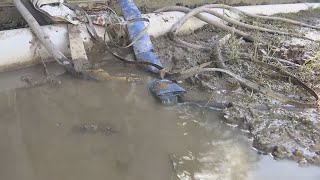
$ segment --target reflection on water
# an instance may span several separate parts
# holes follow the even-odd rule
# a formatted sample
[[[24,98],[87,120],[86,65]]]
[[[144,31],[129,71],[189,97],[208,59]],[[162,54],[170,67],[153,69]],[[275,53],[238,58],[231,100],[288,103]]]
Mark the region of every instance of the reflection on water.
[[[198,106],[180,105],[176,107],[164,107],[156,103],[149,93],[145,84],[130,84],[110,82],[99,83],[78,81],[65,78],[62,87],[43,86],[34,88],[9,91],[0,94],[0,148],[1,152],[0,161],[0,179],[13,180],[52,180],[62,179],[67,180],[86,180],[90,179],[99,180],[111,179],[120,180],[208,179],[234,180],[259,179],[284,179],[294,177],[307,180],[320,179],[317,168],[302,169],[292,163],[282,162],[278,163],[267,158],[262,158],[250,147],[250,143],[244,133],[234,129],[220,122],[221,116],[217,111],[204,111]],[[294,176],[298,173],[307,175]]]
[[[230,179],[245,180],[250,178],[250,170],[256,167],[257,157],[256,153],[250,147],[250,143],[241,131],[233,130],[228,126],[220,122],[221,118],[218,112],[211,110],[204,110],[200,107],[193,106],[189,107],[182,107],[179,108],[182,109],[183,114],[187,114],[185,122],[192,122],[192,120],[197,120],[199,125],[196,130],[193,125],[190,129],[186,129],[187,132],[202,132],[201,135],[196,136],[199,142],[198,148],[196,151],[186,152],[183,154],[174,154],[173,163],[176,164],[175,169],[176,172],[181,179]],[[194,133],[189,136],[195,137]]]
[[[255,179],[264,180],[276,179],[287,180],[319,180],[320,178],[320,174],[319,167],[311,167],[305,168],[297,166],[296,164],[288,161],[282,160],[284,161],[277,161],[277,162],[270,157],[263,157],[259,162],[257,170],[254,173]]]

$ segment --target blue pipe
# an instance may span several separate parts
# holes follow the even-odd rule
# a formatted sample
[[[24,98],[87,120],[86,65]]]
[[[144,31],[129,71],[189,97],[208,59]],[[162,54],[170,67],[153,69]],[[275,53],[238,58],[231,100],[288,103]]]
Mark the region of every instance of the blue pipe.
[[[169,80],[155,80],[149,84],[149,89],[153,95],[157,97],[163,104],[175,104],[179,96],[186,93],[186,92],[183,88]],[[133,48],[137,61],[144,61],[159,65],[159,66],[163,67],[162,63],[159,60],[154,52],[154,49],[148,33],[145,33],[133,46]],[[141,13],[132,0],[119,0],[119,4],[123,14],[125,20],[129,20],[143,17],[142,16]],[[145,28],[144,22],[134,22],[129,24],[128,23],[128,27],[129,37],[132,42]],[[154,73],[159,73],[158,69],[152,66],[148,66],[146,69]]]
[[[169,80],[164,79],[162,80],[158,80],[152,81],[149,86],[149,89],[153,96],[154,96],[160,100],[162,104],[168,105],[172,105],[178,103],[178,96],[179,96],[186,93],[186,92],[183,88]]]
[[[162,63],[160,62],[154,52],[154,49],[149,36],[146,32],[133,46],[136,58],[139,61],[146,61],[160,66],[163,67]],[[119,0],[119,4],[122,10],[125,21],[126,20],[141,18],[141,13],[132,0]],[[145,27],[144,22],[140,21],[142,22],[135,22],[128,24],[128,28],[129,36],[131,41],[137,37],[144,29]],[[155,73],[159,73],[158,69],[152,66],[148,66],[148,70]]]

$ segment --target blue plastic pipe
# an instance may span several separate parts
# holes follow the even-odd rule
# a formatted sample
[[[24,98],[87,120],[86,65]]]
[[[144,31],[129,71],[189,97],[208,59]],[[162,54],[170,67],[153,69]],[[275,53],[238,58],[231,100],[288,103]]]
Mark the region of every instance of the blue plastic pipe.
[[[169,80],[158,80],[160,79],[150,82],[149,89],[153,95],[159,99],[163,104],[169,105],[177,103],[179,94],[180,95],[187,93],[183,88]],[[137,61],[144,61],[159,65],[159,66],[163,67],[162,63],[159,60],[154,52],[154,49],[151,41],[149,36],[146,32],[133,46],[134,51]],[[123,14],[125,20],[129,20],[138,18],[142,18],[141,13],[132,0],[119,0],[119,4]],[[144,22],[134,22],[128,25],[129,38],[132,42],[145,28]],[[152,66],[148,66],[148,70],[155,73],[159,73],[158,69]]]
[[[161,62],[158,59],[154,52],[154,49],[149,36],[146,32],[133,46],[136,58],[139,61],[146,61],[151,63],[156,64],[162,67],[163,66]],[[141,18],[141,13],[132,0],[119,0],[119,4],[122,10],[125,21],[126,20]],[[135,22],[128,24],[128,28],[129,36],[131,41],[137,37],[144,29],[145,27],[144,22],[140,21],[142,22]],[[155,73],[159,73],[158,69],[152,66],[148,66],[148,70],[153,72]]]
[[[178,97],[181,95],[186,93],[186,92],[183,88],[169,80],[164,79],[162,80],[157,79],[149,84],[149,89],[152,94],[153,95],[160,100],[162,104],[168,105],[172,105],[178,103]]]

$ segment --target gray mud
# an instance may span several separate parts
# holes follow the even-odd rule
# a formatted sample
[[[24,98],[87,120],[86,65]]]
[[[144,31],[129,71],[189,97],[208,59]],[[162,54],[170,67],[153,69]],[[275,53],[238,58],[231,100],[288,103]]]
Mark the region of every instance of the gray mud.
[[[23,28],[27,27],[27,24],[23,18],[19,13],[20,12],[16,11],[14,7],[8,7],[4,8],[0,8],[0,31],[5,30],[7,30],[19,28]]]
[[[319,109],[310,109],[296,108],[292,106],[283,104],[271,98],[244,88],[235,80],[231,77],[215,73],[201,73],[189,78],[185,81],[192,87],[200,90],[205,94],[209,94],[207,101],[231,102],[235,105],[233,107],[224,109],[224,122],[231,125],[248,132],[253,139],[252,146],[262,153],[266,154],[270,154],[277,159],[289,159],[297,162],[301,165],[314,164],[320,166],[320,114]],[[294,67],[270,60],[266,62],[280,67],[299,78],[318,93],[320,92],[319,80],[320,60],[319,56],[320,46],[316,43],[286,36],[278,36],[262,33],[252,32],[245,30],[257,38],[267,40],[269,44],[279,48],[268,50],[268,47],[260,46],[260,48],[266,51],[274,57],[281,58],[299,65],[301,67]],[[261,52],[256,52],[257,45],[246,42],[234,36],[232,36],[223,48],[223,54],[227,68],[233,72],[266,88],[269,88],[276,92],[281,93],[291,98],[306,101],[312,100],[309,94],[302,90],[287,79],[282,78],[272,71],[261,67],[240,58],[239,53],[244,53],[251,57],[257,54],[261,55]],[[214,61],[211,57],[211,53],[201,52],[172,42],[169,38],[164,36],[153,41],[158,55],[163,63],[172,70],[181,70],[196,66],[205,62]],[[226,35],[226,34],[208,25],[192,34],[178,37],[192,43],[213,47],[216,41]],[[264,21],[255,21],[246,18],[245,22],[266,27],[305,34],[311,33],[318,34],[316,31],[283,23]],[[319,25],[320,9],[309,11],[304,11],[297,14],[284,14],[278,15],[305,22],[314,25]]]

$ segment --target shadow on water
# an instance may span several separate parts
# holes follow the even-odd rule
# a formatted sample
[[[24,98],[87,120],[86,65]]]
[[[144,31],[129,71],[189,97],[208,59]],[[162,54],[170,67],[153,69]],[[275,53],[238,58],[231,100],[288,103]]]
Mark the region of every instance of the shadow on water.
[[[202,111],[201,106],[181,104],[175,107],[164,107],[156,103],[148,91],[146,84],[142,83],[133,84],[110,82],[97,83],[64,78],[62,86],[54,87],[47,85],[29,88],[7,91],[0,93],[0,148],[1,152],[0,161],[0,179],[49,180],[63,179],[82,180],[95,179],[130,180],[201,179],[244,180],[255,179],[295,179],[316,180],[320,179],[320,174],[317,168],[302,168],[293,163],[283,161],[277,162],[266,156],[259,156],[251,147],[251,143],[246,134],[221,122],[221,114],[217,111],[211,110]]]

